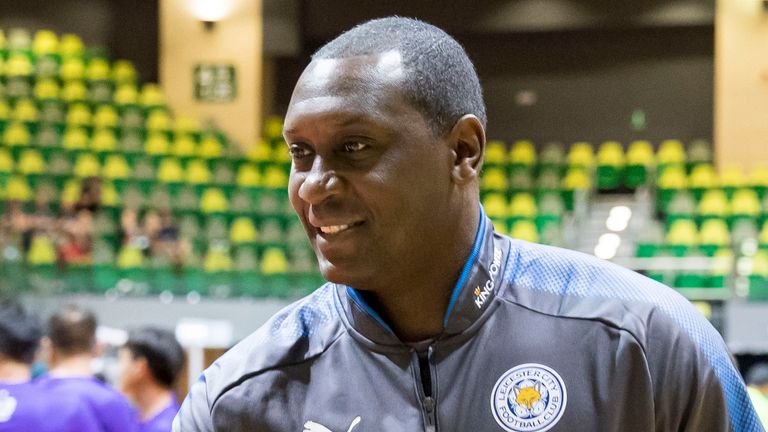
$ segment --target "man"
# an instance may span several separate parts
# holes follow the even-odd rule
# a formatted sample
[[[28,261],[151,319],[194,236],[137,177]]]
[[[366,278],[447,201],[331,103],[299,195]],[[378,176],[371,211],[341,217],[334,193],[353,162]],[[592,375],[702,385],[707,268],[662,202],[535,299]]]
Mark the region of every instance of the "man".
[[[89,311],[70,304],[49,318],[48,324],[49,363],[49,373],[39,378],[39,386],[46,392],[59,395],[57,402],[60,406],[75,405],[85,407],[98,422],[98,429],[91,430],[109,432],[132,432],[138,429],[138,421],[136,413],[125,398],[116,391],[94,377],[91,365],[98,352],[96,344],[96,330],[97,324],[95,316]]]
[[[178,407],[173,387],[184,363],[184,352],[173,333],[159,328],[147,327],[130,332],[127,343],[119,350],[118,356],[120,363],[120,389],[133,403],[140,413],[140,432],[169,432]]]
[[[764,427],[768,427],[768,363],[759,363],[750,369],[746,376],[746,381],[749,394],[756,411]]]
[[[365,23],[339,36],[316,52],[296,85],[285,120],[284,133],[293,161],[288,193],[316,252],[322,274],[331,282],[284,310],[214,363],[193,386],[173,426],[178,431],[585,431],[761,431],[746,394],[744,384],[730,362],[721,338],[687,301],[669,289],[635,273],[579,253],[517,241],[495,234],[479,203],[479,177],[485,143],[486,116],[479,80],[461,45],[438,28],[409,18],[386,18]]]
[[[0,308],[0,432],[17,432],[24,431],[47,432],[82,432],[97,431],[95,423],[89,412],[80,409],[75,405],[60,404],[56,397],[43,391],[31,379],[31,365],[42,336],[42,329],[36,317],[24,310],[21,306],[13,304],[2,304]]]

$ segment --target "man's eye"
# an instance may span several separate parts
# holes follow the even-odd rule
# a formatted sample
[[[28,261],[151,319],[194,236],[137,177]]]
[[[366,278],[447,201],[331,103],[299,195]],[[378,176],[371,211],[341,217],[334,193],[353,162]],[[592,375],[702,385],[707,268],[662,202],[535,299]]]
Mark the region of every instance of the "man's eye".
[[[343,151],[348,152],[356,152],[364,149],[369,146],[368,145],[364,143],[360,142],[348,142],[343,145]]]
[[[297,146],[291,146],[288,151],[289,151],[290,156],[295,159],[299,159],[310,155],[311,153],[309,149],[303,147]]]

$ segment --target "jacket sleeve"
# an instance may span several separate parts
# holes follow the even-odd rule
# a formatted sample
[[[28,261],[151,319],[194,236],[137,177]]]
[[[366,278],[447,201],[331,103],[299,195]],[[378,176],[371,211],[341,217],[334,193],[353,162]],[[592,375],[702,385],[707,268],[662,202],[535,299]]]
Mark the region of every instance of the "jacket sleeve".
[[[651,315],[647,326],[646,353],[654,390],[656,431],[684,431],[689,432],[702,431],[763,432],[748,396],[743,380],[734,366],[723,340],[709,322],[690,306],[689,316],[673,318],[665,313],[657,311]]]
[[[211,411],[211,407],[205,374],[203,373],[197,381],[192,386],[190,390],[174,420],[172,430],[174,432],[214,432]]]

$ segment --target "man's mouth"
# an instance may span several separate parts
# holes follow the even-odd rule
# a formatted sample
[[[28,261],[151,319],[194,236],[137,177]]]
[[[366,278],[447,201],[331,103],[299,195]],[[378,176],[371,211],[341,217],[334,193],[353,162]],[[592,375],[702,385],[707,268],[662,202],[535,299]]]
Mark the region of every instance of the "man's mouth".
[[[354,227],[361,225],[364,221],[357,221],[359,222],[348,223],[350,224],[333,225],[323,226],[317,227],[318,231],[324,234],[338,234],[347,230]]]

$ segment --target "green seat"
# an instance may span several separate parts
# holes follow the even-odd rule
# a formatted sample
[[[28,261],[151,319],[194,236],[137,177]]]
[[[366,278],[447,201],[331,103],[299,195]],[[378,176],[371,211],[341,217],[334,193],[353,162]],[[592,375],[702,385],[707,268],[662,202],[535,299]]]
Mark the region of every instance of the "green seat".
[[[666,212],[671,199],[681,190],[687,189],[688,185],[688,181],[685,171],[682,167],[671,167],[664,170],[657,179],[658,192],[657,201],[657,207],[663,211]]]
[[[699,244],[699,234],[695,222],[691,220],[682,219],[676,221],[671,224],[666,237],[666,243],[671,253],[676,256],[689,256]]]
[[[724,192],[719,189],[711,189],[705,191],[699,203],[698,211],[701,218],[706,219],[712,218],[725,219],[730,215],[730,205]]]
[[[624,182],[624,175],[625,157],[623,147],[619,142],[613,141],[607,141],[602,144],[599,149],[597,155],[597,189],[608,190],[618,189]]]
[[[662,173],[669,167],[683,168],[684,170],[687,159],[684,147],[681,141],[674,139],[669,139],[661,142],[658,149],[656,157],[660,173]]]
[[[671,223],[679,219],[694,219],[697,215],[697,204],[692,194],[687,190],[677,190],[672,197],[666,209],[667,217],[667,221]]]
[[[702,223],[700,234],[701,249],[709,256],[713,256],[720,249],[731,246],[731,236],[727,225],[725,221],[721,219],[708,219]]]

